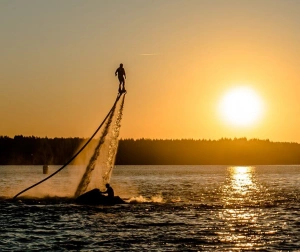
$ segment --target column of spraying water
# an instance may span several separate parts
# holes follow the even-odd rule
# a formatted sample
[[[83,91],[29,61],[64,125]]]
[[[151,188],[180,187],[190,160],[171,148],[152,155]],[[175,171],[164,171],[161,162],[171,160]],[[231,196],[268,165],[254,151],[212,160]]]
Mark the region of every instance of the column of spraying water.
[[[89,163],[86,168],[85,172],[79,184],[75,193],[75,197],[77,197],[84,193],[87,189],[90,182],[92,173],[96,165],[96,162],[99,155],[102,144],[105,142],[105,138],[108,133],[116,108],[115,106],[109,117],[108,117],[106,125],[103,131],[99,141],[97,145],[91,158],[90,159]]]
[[[111,176],[115,161],[116,154],[118,146],[118,140],[121,124],[125,99],[125,96],[123,96],[121,102],[117,104],[118,108],[114,110],[109,118],[105,128],[103,132],[99,142],[94,151],[93,155],[90,159],[90,161],[83,176],[75,194],[76,198],[77,197],[85,192],[95,188],[101,189],[105,189],[105,184],[109,182]],[[99,154],[101,149],[101,155]]]
[[[109,147],[108,155],[105,169],[103,172],[103,177],[102,175],[103,181],[102,180],[103,185],[101,186],[104,186],[104,184],[109,183],[114,165],[115,163],[115,159],[118,146],[118,139],[121,126],[121,122],[123,113],[124,104],[125,100],[125,96],[123,96],[121,103],[120,109],[118,110],[117,117],[112,129],[111,135],[111,141]]]
[[[95,168],[91,177],[90,182],[87,188],[87,191],[97,188],[101,190],[101,191],[106,189],[105,184],[109,182],[112,170],[114,166],[116,153],[118,146],[118,138],[121,125],[122,113],[124,105],[124,95],[122,99],[117,105],[118,107],[116,110],[112,121],[111,126],[103,144],[101,146],[101,153],[98,158],[96,162]]]
[[[61,167],[50,175],[38,182],[23,190],[14,196],[13,199],[15,199],[20,195],[29,190],[37,186],[51,178],[63,169],[69,164],[73,161],[75,160],[75,159],[87,146],[98,132],[102,126],[107,120],[108,118],[112,113],[115,110],[117,102],[118,102],[121,96],[118,93],[118,95],[115,102],[113,106],[102,122],[97,129],[93,134],[87,141],[83,146],[81,146],[79,150]]]

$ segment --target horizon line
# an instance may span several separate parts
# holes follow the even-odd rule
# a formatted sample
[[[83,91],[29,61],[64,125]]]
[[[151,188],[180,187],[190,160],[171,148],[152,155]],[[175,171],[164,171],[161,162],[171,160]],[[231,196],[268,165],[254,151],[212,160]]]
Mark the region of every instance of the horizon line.
[[[232,138],[222,137],[218,139],[214,139],[208,138],[207,139],[203,138],[147,138],[143,137],[137,138],[130,137],[126,138],[119,138],[119,140],[135,140],[133,141],[141,140],[145,140],[174,141],[190,140],[197,141],[217,141],[228,140],[232,141],[237,140],[254,141],[252,140],[261,141],[265,141],[275,143],[291,143],[300,144],[299,142],[291,141],[274,141],[267,138],[266,139],[258,138],[237,137]],[[45,137],[30,135],[24,135],[20,134],[22,135],[16,135],[12,137],[5,135],[0,135],[0,138],[6,138],[15,139],[13,138],[18,137],[31,138],[29,137],[38,138],[46,138],[48,139],[63,138],[65,139],[72,138],[86,139],[90,137],[81,137],[77,136],[73,137],[51,137],[43,136]]]

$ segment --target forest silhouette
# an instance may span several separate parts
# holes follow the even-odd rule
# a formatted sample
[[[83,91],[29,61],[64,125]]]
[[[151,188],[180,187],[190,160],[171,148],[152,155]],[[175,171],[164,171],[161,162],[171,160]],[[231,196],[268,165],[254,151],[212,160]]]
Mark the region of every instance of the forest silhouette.
[[[120,139],[116,159],[116,165],[269,165],[300,164],[300,144],[287,142],[273,142],[269,140],[238,138],[231,139],[225,138],[217,140],[200,140],[188,139],[174,140],[152,139]],[[44,164],[53,165],[61,165],[70,159],[86,139],[76,137],[74,138],[44,138],[18,135],[13,138],[6,136],[0,136],[0,165],[40,165]],[[75,164],[84,164],[79,162]]]

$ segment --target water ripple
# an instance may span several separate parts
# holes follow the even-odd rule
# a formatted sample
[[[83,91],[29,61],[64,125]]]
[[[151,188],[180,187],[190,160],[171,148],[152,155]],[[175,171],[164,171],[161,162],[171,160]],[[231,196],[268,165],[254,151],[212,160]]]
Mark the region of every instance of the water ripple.
[[[300,169],[292,168],[293,175],[289,181],[286,177],[279,179],[278,168],[248,168],[216,167],[214,172],[195,167],[173,167],[172,184],[169,188],[164,184],[171,172],[166,168],[154,168],[147,174],[147,170],[142,170],[147,176],[142,175],[141,166],[136,177],[125,175],[127,171],[112,176],[121,184],[126,179],[126,187],[131,185],[138,192],[130,191],[131,197],[138,199],[133,203],[111,207],[99,206],[84,206],[74,204],[73,200],[67,197],[23,198],[15,202],[4,197],[0,198],[0,251],[79,251],[210,251],[251,251],[255,250],[268,251],[295,251],[300,249],[300,204],[298,183],[300,176]],[[150,199],[154,196],[160,196],[162,200],[158,202]],[[290,175],[291,171],[285,167],[286,173]],[[187,176],[190,168],[192,176]]]

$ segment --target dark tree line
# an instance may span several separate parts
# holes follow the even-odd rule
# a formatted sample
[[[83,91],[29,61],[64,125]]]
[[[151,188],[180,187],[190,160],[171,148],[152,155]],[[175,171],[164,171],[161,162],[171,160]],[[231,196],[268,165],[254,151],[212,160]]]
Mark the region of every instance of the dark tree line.
[[[142,139],[136,140],[130,139],[124,140],[119,142],[119,148],[117,158],[117,164],[139,164],[152,165],[156,164],[187,165],[253,165],[292,164],[300,164],[300,144],[296,143],[289,143],[273,142],[266,140],[240,138],[230,139],[223,138],[219,140],[152,140]]]
[[[73,155],[83,140],[79,138],[41,138],[32,136],[26,137],[21,135],[10,138],[6,136],[0,136],[0,165],[27,165],[50,164],[62,164],[68,161]]]
[[[266,140],[240,138],[231,139],[223,138],[218,140],[202,140],[184,139],[180,140],[122,139],[120,140],[116,158],[116,164],[121,165],[206,165],[250,165],[295,164],[300,164],[300,144],[294,143],[273,142]],[[0,165],[37,165],[46,164],[61,165],[68,161],[80,147],[86,139],[80,138],[54,138],[24,137],[23,135],[12,138],[5,136],[0,136]]]

